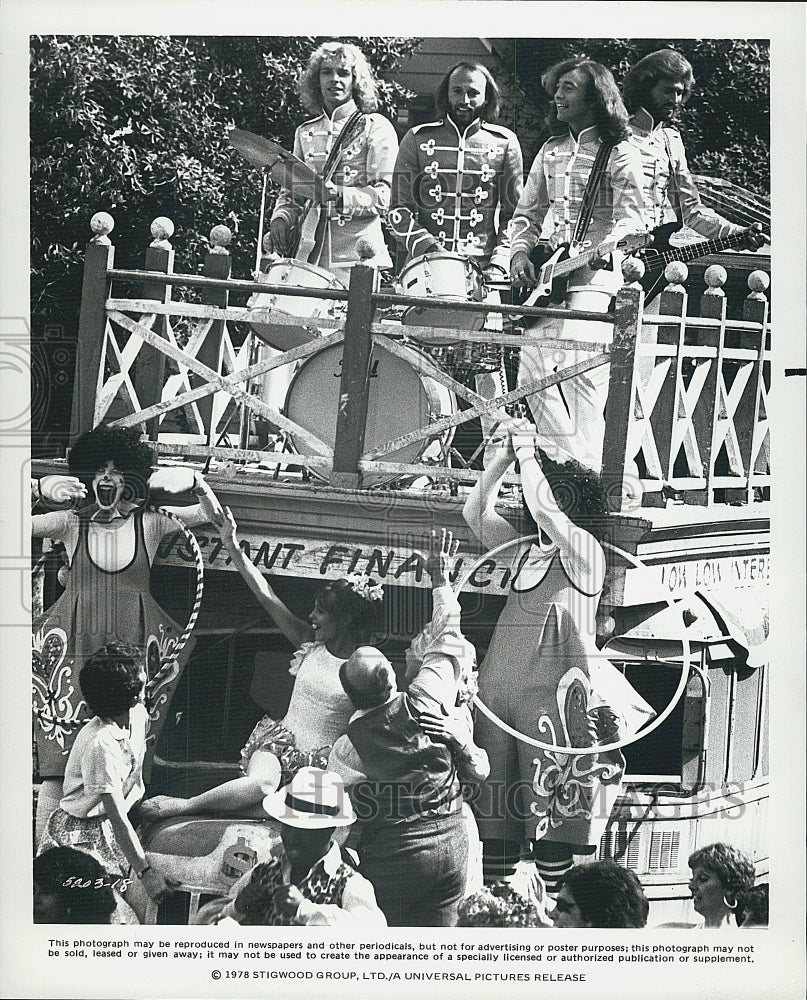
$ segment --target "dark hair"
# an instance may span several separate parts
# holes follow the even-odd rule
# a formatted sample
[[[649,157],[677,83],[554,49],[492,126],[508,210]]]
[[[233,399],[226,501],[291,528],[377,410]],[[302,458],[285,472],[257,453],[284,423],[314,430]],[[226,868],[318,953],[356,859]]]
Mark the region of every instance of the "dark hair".
[[[573,460],[563,463],[556,462],[541,452],[540,461],[542,471],[559,508],[575,524],[599,538],[608,524],[608,511],[607,492],[601,477],[592,470]],[[522,500],[522,512],[531,534],[539,534],[539,529],[526,502]]]
[[[769,921],[769,883],[762,883],[756,886],[751,887],[740,892],[737,897],[737,908],[735,915],[737,923],[741,925],[746,918],[750,917],[750,926],[767,926]]]
[[[647,55],[640,60],[629,70],[624,79],[622,93],[627,110],[632,113],[641,107],[646,107],[649,100],[650,93],[657,83],[663,80],[682,83],[684,87],[683,102],[689,101],[695,81],[691,64],[686,58],[674,49],[662,49]]]
[[[82,924],[107,923],[117,904],[113,890],[108,884],[108,873],[94,857],[69,847],[55,847],[47,850],[33,860],[33,880],[35,887],[45,894],[57,897],[62,912],[50,922]],[[35,902],[34,922],[44,922],[37,918]],[[101,880],[103,888],[96,888],[97,880]],[[72,876],[73,880],[68,886],[64,885]],[[84,888],[81,884],[88,881],[90,885]]]
[[[67,455],[68,471],[83,482],[92,497],[92,482],[95,475],[111,461],[117,470],[123,474],[125,485],[125,498],[131,502],[145,499],[148,494],[148,481],[152,468],[152,451],[148,444],[140,439],[140,432],[135,428],[116,428],[100,425],[77,439]]]
[[[559,80],[565,74],[578,69],[584,71],[587,81],[585,98],[593,104],[594,119],[603,141],[613,145],[625,140],[629,137],[628,114],[612,73],[602,64],[586,59],[576,57],[565,60],[550,67],[541,77],[542,86],[552,98]],[[557,111],[553,101],[547,121],[553,133],[558,131]]]
[[[87,659],[79,674],[79,682],[83,696],[90,710],[100,718],[108,718],[122,714],[136,703],[143,686],[141,675],[144,664],[144,653],[140,647],[112,641],[98,650]]]
[[[325,611],[334,616],[348,620],[351,634],[358,646],[367,642],[373,630],[375,615],[374,603],[356,593],[349,579],[341,578],[327,583],[318,589],[315,595],[315,599]],[[373,585],[375,581],[368,580],[368,585]]]
[[[605,860],[575,866],[558,879],[558,887],[567,886],[585,921],[595,928],[643,928],[646,924],[649,906],[640,881],[634,873],[613,861]]]
[[[724,891],[736,896],[740,892],[753,886],[755,879],[755,871],[753,863],[749,857],[733,846],[723,843],[715,843],[704,847],[696,851],[688,858],[689,868],[702,867],[713,873],[723,885]]]
[[[454,72],[458,70],[481,73],[486,81],[485,102],[480,111],[480,117],[489,122],[496,121],[499,115],[501,99],[499,89],[489,70],[483,65],[475,62],[461,61],[452,66],[445,75],[439,85],[435,95],[435,104],[439,115],[446,116],[450,108],[448,97],[450,79]]]
[[[389,674],[384,670],[383,665],[379,663],[363,677],[363,685],[361,689],[349,680],[347,667],[349,661],[344,661],[339,668],[339,676],[341,684],[350,701],[357,710],[365,710],[384,704],[389,697],[392,691]]]

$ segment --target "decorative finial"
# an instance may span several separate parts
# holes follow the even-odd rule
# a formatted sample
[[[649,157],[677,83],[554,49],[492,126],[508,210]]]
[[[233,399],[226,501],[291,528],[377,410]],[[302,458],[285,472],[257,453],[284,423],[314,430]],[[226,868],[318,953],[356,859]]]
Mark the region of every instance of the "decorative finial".
[[[646,269],[643,261],[637,257],[628,256],[622,261],[621,268],[625,282],[630,284],[639,282],[644,275]]]
[[[155,248],[168,249],[172,249],[171,245],[169,241],[175,230],[174,224],[168,217],[159,217],[152,222],[150,229],[153,240],[150,246]]]
[[[108,235],[114,228],[115,223],[113,218],[108,212],[98,212],[93,215],[90,221],[90,229],[94,233],[91,243],[109,245],[111,242]]]
[[[232,240],[232,231],[226,225],[220,224],[215,226],[211,229],[209,238],[210,240],[212,253],[225,254],[229,252],[227,249]]]
[[[770,285],[770,277],[768,273],[761,270],[754,270],[748,275],[747,283],[751,293],[746,298],[751,299],[764,300],[766,297],[765,293]]]
[[[708,267],[704,274],[704,279],[707,285],[706,295],[722,296],[726,295],[722,287],[727,280],[727,273],[725,268],[717,263]]]
[[[685,283],[688,277],[688,268],[682,261],[672,261],[665,267],[664,276],[668,284],[668,289],[682,290]]]

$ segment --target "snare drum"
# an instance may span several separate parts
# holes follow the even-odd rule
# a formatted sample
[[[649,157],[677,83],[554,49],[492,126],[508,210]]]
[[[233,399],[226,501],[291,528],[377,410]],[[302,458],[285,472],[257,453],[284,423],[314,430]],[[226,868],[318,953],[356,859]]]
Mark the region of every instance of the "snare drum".
[[[404,311],[403,322],[415,326],[445,327],[459,330],[476,331],[481,329],[485,321],[485,314],[452,310],[450,302],[463,301],[481,302],[484,298],[483,276],[478,266],[469,258],[457,253],[437,252],[414,258],[401,272],[398,281],[402,294],[446,300],[446,306],[438,308],[414,306]],[[431,343],[425,337],[422,342]]]
[[[249,300],[248,307],[252,312],[249,322],[254,333],[271,346],[282,351],[288,350],[333,331],[328,328],[319,329],[315,321],[320,318],[334,319],[344,313],[346,304],[331,299],[263,293],[256,293]],[[292,259],[281,259],[270,264],[267,271],[260,274],[259,282],[274,285],[286,285],[320,290],[331,289],[346,290],[345,285],[330,272],[305,262]],[[270,311],[303,320],[300,325],[271,323],[267,318]]]
[[[422,351],[406,346],[407,360],[403,360],[377,344],[372,347],[365,449],[370,449],[409,432],[426,427],[434,420],[456,413],[456,397],[422,370],[428,359]],[[287,416],[331,446],[335,443],[337,415],[339,409],[343,348],[341,344],[327,347],[305,360],[298,369],[289,388],[285,410]],[[416,441],[384,456],[381,461],[404,463],[440,462],[451,441],[454,432],[453,427],[435,439]],[[365,481],[378,483],[396,478],[385,474]]]

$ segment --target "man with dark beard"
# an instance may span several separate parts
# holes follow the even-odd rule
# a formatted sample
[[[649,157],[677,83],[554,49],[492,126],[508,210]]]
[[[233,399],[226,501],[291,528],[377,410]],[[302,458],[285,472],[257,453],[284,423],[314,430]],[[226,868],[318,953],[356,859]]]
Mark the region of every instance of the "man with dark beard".
[[[460,254],[482,267],[488,280],[506,280],[509,268],[510,244],[510,223],[523,189],[523,163],[519,140],[512,131],[496,123],[500,106],[500,92],[488,69],[479,63],[459,62],[445,74],[434,97],[439,120],[414,127],[402,139],[395,167],[387,224],[402,251],[406,251],[408,260],[432,253]],[[482,365],[475,369],[475,389],[488,400],[507,391],[507,378],[501,360],[487,372]],[[491,416],[483,416],[480,421],[483,435],[487,441],[496,422]],[[487,330],[502,330],[501,316],[491,312],[486,319]],[[488,290],[485,300],[493,304],[500,302],[498,291]],[[473,318],[466,312],[458,324],[470,323]],[[464,285],[451,294],[466,294]],[[424,323],[431,322],[427,309]]]
[[[653,228],[677,220],[709,240],[742,234],[744,227],[734,224],[704,207],[688,165],[683,141],[675,123],[682,106],[689,100],[695,80],[691,64],[678,52],[671,48],[650,53],[634,65],[626,76],[623,85],[624,102],[631,116],[629,121],[634,143],[641,153],[643,168],[643,193],[648,220]],[[757,223],[747,235],[744,246],[755,250],[765,242]]]
[[[402,139],[395,167],[388,225],[398,243],[410,258],[437,251],[460,253],[506,277],[509,265],[508,227],[522,191],[522,153],[515,133],[495,123],[500,105],[499,91],[489,71],[481,64],[462,62],[447,71],[434,97],[440,120],[413,127]]]

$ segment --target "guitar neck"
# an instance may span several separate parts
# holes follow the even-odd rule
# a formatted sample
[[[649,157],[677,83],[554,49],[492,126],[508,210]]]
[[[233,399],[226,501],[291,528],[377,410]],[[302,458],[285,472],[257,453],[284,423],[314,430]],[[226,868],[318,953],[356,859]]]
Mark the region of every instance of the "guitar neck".
[[[596,256],[598,248],[596,247],[582,252],[576,256],[567,258],[556,263],[553,269],[553,278],[560,277],[584,266]]]
[[[660,251],[657,257],[651,258],[649,266],[654,269],[662,268],[672,261],[679,261],[684,262],[693,260],[737,246],[745,240],[746,231],[734,235],[712,240],[703,241],[687,245],[683,245],[673,250]]]

